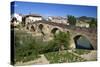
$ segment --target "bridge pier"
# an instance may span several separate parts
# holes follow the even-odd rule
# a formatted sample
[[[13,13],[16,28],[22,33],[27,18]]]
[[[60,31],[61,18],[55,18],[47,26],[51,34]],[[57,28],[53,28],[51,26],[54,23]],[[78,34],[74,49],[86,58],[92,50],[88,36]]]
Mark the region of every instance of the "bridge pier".
[[[75,49],[76,48],[75,43],[72,37],[71,36],[70,45],[70,49]]]

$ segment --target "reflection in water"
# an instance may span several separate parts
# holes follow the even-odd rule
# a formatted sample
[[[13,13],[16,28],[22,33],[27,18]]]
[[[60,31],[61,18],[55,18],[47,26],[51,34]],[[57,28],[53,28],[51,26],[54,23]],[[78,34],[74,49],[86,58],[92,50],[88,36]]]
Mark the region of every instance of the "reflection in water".
[[[93,50],[93,48],[89,41],[89,40],[84,37],[79,37],[79,38],[76,42],[76,48],[81,49],[88,49]]]

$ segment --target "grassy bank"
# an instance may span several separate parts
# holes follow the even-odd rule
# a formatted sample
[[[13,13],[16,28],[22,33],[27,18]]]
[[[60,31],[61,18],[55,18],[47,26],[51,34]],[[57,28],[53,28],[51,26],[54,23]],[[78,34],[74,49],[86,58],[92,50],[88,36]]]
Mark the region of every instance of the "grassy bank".
[[[61,63],[66,62],[64,63],[73,62],[78,62],[87,61],[82,58],[78,56],[74,55],[74,54],[67,51],[61,51],[60,53],[58,52],[53,52],[47,53],[45,54],[46,58],[51,62],[49,63]]]

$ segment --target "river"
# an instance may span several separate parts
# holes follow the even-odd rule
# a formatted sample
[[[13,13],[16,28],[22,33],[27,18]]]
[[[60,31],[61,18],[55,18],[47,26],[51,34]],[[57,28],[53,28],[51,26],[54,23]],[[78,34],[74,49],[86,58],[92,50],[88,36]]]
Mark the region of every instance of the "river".
[[[81,49],[86,49],[93,50],[93,48],[91,44],[88,39],[84,37],[80,37],[77,41],[76,48]]]

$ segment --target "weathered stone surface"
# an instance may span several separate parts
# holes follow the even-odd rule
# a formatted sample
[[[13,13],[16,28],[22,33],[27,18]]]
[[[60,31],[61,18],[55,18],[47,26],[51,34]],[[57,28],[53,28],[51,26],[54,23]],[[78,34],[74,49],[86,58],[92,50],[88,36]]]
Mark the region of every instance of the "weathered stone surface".
[[[86,28],[71,26],[67,25],[58,23],[55,23],[47,21],[37,21],[39,22],[35,22],[31,24],[26,25],[27,28],[28,26],[28,29],[35,33],[34,35],[37,36],[41,35],[45,36],[44,42],[45,41],[51,40],[54,33],[58,33],[59,31],[68,32],[70,33],[71,37],[71,41],[70,42],[71,46],[69,47],[74,48],[75,48],[75,43],[74,39],[75,37],[81,35],[79,36],[84,36],[85,37],[89,40],[92,45],[94,49],[97,49],[97,30],[95,29]],[[41,24],[42,27],[41,28],[39,27]],[[32,30],[33,28],[33,31]]]

